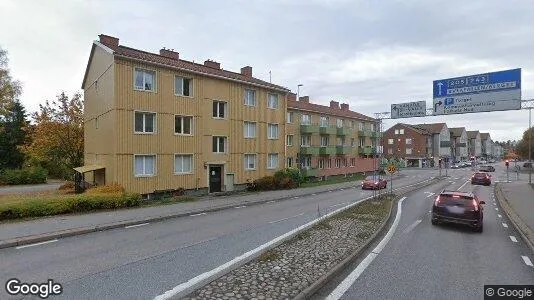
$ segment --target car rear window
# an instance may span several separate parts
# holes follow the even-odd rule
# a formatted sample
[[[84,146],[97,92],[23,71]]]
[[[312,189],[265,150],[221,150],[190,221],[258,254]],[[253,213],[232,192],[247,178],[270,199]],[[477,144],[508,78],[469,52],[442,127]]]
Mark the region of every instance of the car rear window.
[[[477,173],[473,176],[475,176],[475,178],[485,178],[488,176],[484,173]]]
[[[453,205],[472,206],[473,204],[473,197],[467,196],[447,195],[442,195],[444,194],[440,195],[440,204],[447,205]]]

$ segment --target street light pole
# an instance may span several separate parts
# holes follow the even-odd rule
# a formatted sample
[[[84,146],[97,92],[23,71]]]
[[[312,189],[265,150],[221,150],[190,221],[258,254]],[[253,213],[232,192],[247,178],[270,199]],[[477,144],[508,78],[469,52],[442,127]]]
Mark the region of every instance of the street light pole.
[[[302,164],[302,160],[303,158],[301,154],[300,156],[301,151],[299,151],[299,153],[297,155],[297,165],[299,169],[302,173],[303,168]],[[297,87],[297,96],[296,101],[299,101],[299,95],[300,87],[304,85],[302,84],[298,84]],[[302,138],[300,134],[300,132],[298,136],[299,144],[301,144],[300,139]],[[300,150],[302,150],[302,144],[300,147]],[[299,124],[301,121],[300,119]]]
[[[529,145],[528,150],[530,166],[529,171],[529,184],[532,184],[532,170],[534,166],[532,164],[532,152],[531,148],[532,136],[531,117],[531,112],[532,108],[529,108],[529,128],[528,132],[529,138]]]

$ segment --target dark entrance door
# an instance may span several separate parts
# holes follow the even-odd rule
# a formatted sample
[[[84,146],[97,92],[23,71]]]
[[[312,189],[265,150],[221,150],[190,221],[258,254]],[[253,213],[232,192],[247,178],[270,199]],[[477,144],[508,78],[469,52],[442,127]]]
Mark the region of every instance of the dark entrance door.
[[[209,169],[209,187],[210,193],[217,192],[221,192],[222,182],[222,166],[210,166]]]

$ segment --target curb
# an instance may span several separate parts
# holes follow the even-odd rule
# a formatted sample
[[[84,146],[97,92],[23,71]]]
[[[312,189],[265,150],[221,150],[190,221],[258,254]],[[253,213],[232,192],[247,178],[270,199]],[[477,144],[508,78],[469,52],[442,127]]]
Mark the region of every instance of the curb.
[[[388,216],[379,229],[358,248],[339,263],[332,268],[325,274],[311,285],[299,293],[293,300],[301,300],[308,299],[326,284],[334,278],[352,262],[363,253],[376,241],[377,237],[382,235],[387,230],[388,230],[391,223],[393,209],[395,205],[402,196],[409,193],[441,181],[439,177],[419,186],[415,187],[411,190],[402,192],[398,194],[396,199],[392,202]]]
[[[188,216],[192,214],[214,212],[232,208],[236,206],[247,204],[251,206],[265,203],[271,201],[277,201],[293,199],[294,195],[255,201],[237,203],[216,207],[194,210],[166,215],[143,218],[144,219],[134,219],[101,225],[86,227],[81,227],[35,235],[27,236],[4,240],[0,240],[0,249],[13,247],[41,242],[59,238],[67,237],[102,231],[110,230],[122,227],[141,224],[143,223],[163,221],[168,219]],[[319,192],[311,192],[298,195],[298,197],[309,196],[313,194],[323,194],[335,189],[329,189]],[[407,187],[399,187],[398,189],[400,190]],[[342,188],[347,189],[353,186]],[[354,186],[358,186],[356,183]]]
[[[522,220],[519,216],[508,203],[508,201],[501,188],[500,183],[495,185],[494,192],[498,201],[508,218],[514,226],[521,236],[526,245],[534,252],[534,233]]]

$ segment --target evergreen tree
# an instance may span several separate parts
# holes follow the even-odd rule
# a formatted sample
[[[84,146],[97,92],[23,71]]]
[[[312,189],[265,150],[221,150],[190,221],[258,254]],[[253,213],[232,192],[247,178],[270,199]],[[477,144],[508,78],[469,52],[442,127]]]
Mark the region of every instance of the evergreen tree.
[[[2,129],[0,132],[0,169],[8,168],[13,169],[22,168],[25,156],[20,148],[27,142],[27,135],[25,130],[28,125],[27,116],[24,106],[18,100],[14,100],[11,105],[6,108],[4,117],[2,121]]]

